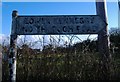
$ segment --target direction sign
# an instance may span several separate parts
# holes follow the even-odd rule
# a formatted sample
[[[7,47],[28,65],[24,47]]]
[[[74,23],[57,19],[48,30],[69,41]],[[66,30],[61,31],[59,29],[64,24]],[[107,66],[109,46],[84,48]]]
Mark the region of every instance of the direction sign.
[[[101,29],[107,25],[98,15],[60,15],[56,16],[54,15],[52,16],[18,16],[16,19],[16,33],[19,35],[47,35],[51,34],[49,35],[71,34],[97,34]]]

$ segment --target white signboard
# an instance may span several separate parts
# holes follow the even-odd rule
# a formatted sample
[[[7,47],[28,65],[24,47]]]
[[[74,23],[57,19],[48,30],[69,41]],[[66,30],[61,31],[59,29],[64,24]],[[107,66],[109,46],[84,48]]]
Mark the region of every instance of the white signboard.
[[[99,16],[95,15],[61,15],[57,16],[53,15],[54,16],[18,16],[16,19],[16,34],[21,35],[52,35],[69,34],[98,34],[98,33],[101,29],[107,25]]]

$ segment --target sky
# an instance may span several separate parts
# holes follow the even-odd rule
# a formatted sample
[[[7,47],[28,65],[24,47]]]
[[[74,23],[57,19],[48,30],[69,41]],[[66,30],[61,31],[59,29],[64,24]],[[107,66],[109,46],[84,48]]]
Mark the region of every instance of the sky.
[[[28,1],[35,2],[92,2],[96,0],[1,0],[4,2],[30,2]],[[106,1],[113,2],[117,2],[119,0],[108,0]],[[101,1],[103,0],[99,0],[97,1]]]
[[[95,2],[3,2],[2,5],[2,34],[0,31],[0,34],[9,35],[10,35],[11,31],[11,20],[12,22],[11,15],[13,10],[17,10],[19,15],[96,15],[96,9]],[[107,2],[107,10],[108,22],[108,26],[109,28],[114,27],[118,27],[118,7],[117,2]]]
[[[2,33],[2,6],[0,1],[0,33]]]
[[[48,3],[47,0],[44,0],[46,2],[43,2],[43,0],[42,0],[41,1],[41,2],[12,2],[13,1],[15,0],[11,0],[10,0],[11,2],[6,2],[8,1],[7,0],[3,0],[1,5],[1,2],[0,5],[0,16],[1,14],[0,18],[1,20],[0,25],[3,25],[0,27],[1,31],[0,29],[0,35],[9,36],[11,32],[12,17],[11,15],[13,10],[17,10],[18,11],[18,15],[96,15],[96,8],[94,0],[90,1],[92,0],[84,0],[84,3],[83,0],[82,1],[74,2],[69,2],[65,0],[67,2],[58,2],[61,0],[56,0],[56,2],[52,2],[55,0],[50,0]],[[117,28],[118,26],[118,4],[116,0],[113,1],[111,0],[108,1],[107,4],[107,14],[108,22],[108,26],[109,30],[111,28]],[[16,1],[20,1],[18,0],[16,0]],[[25,0],[27,1],[29,0]],[[32,1],[34,0],[30,0]],[[84,37],[83,35],[82,37]]]

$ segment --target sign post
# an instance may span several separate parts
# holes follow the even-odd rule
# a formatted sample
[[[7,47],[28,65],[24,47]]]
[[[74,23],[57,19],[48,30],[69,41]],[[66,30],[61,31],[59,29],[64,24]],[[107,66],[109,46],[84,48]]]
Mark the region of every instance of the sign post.
[[[110,66],[111,56],[109,50],[109,42],[108,31],[108,27],[107,26],[103,27],[103,28],[98,34],[98,44],[99,52],[101,56],[101,59],[102,63],[101,64],[103,65],[100,65],[101,67],[100,73],[101,72],[103,77],[100,79],[106,80],[104,79],[109,80],[111,75],[110,73],[111,71]],[[105,1],[107,0],[96,0],[96,9],[97,15],[98,15],[107,23],[106,9],[106,5]]]
[[[102,79],[109,79],[108,74],[109,76],[110,61],[110,57],[108,43],[107,28],[107,24],[104,2],[96,2],[97,15],[60,15],[54,16],[56,15],[48,16],[19,16],[17,15],[17,11],[13,11],[12,16],[12,28],[10,40],[10,51],[9,60],[10,82],[16,82],[16,59],[17,49],[16,47],[17,35],[50,35],[75,34],[98,34],[99,46],[99,51],[101,55],[102,53],[102,60],[103,64],[102,65],[102,69],[104,70],[103,75],[104,78]],[[100,0],[103,1],[105,0]]]
[[[9,58],[9,81],[12,82],[16,82],[16,59],[17,49],[16,45],[17,41],[17,34],[15,33],[16,25],[17,11],[13,11],[12,16],[12,30],[11,28],[12,32],[11,30],[10,43],[10,49],[9,53],[10,51]]]

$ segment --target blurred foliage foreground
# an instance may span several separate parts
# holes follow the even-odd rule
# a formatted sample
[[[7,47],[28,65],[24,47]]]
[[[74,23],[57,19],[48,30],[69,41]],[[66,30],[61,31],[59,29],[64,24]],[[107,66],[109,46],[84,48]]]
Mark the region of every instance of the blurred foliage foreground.
[[[83,47],[81,47],[83,42],[81,43],[74,44],[73,46],[63,47],[58,47],[53,49],[52,45],[49,44],[49,45],[44,46],[43,50],[38,53],[35,53],[36,51],[30,48],[26,45],[23,45],[21,49],[18,49],[17,60],[17,81],[22,80],[27,80],[28,82],[32,80],[38,81],[41,80],[102,80],[104,78],[100,69],[101,67],[100,62],[101,62],[99,53],[98,53],[96,44],[97,42],[98,41],[90,42],[90,40],[87,40],[86,42],[87,44],[89,41],[89,45],[88,50],[85,50],[85,48],[83,52],[84,45]],[[115,45],[117,44],[118,50],[114,51],[114,53],[113,54],[111,49],[112,58],[112,61],[111,66],[112,70],[110,74],[111,74],[111,76],[110,80],[119,80],[120,78],[120,47],[118,43],[120,39],[117,38],[113,35],[111,39],[112,43],[113,43],[114,41]],[[8,80],[8,72],[9,74],[8,67],[8,61],[3,60],[3,72],[2,76],[3,80]],[[115,43],[115,41],[116,41],[118,42]],[[118,40],[115,40],[116,38]],[[92,46],[91,44],[92,42]]]

